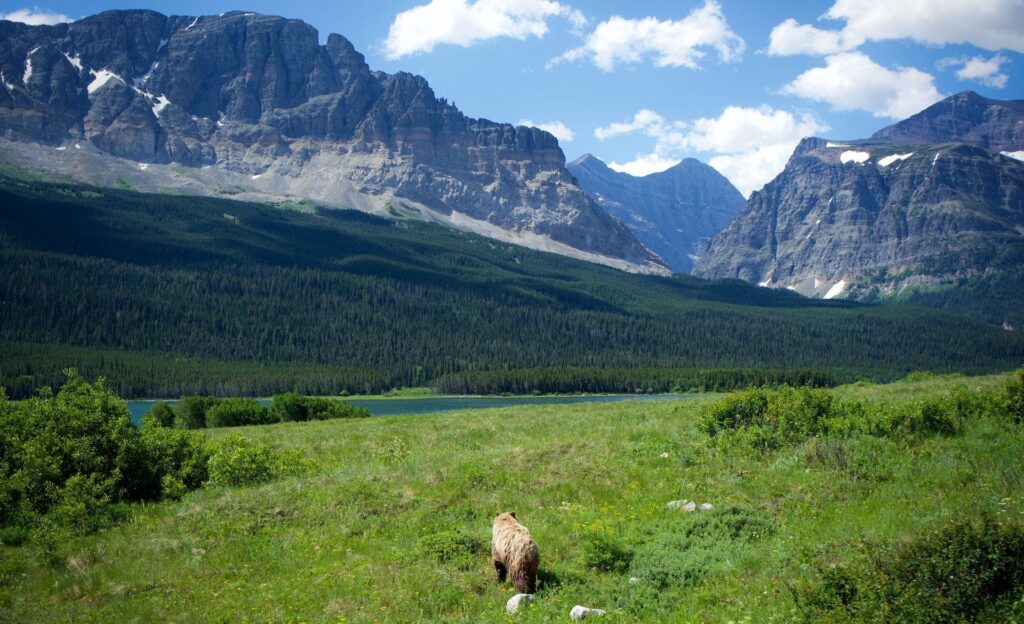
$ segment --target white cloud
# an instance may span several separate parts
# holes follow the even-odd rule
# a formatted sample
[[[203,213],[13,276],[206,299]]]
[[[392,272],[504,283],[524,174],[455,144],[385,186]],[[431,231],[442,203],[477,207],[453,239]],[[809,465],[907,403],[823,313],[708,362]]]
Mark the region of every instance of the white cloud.
[[[986,0],[982,3],[959,0],[837,0],[823,18],[846,21],[842,30],[823,30],[788,19],[773,29],[769,54],[830,54],[854,49],[865,42],[906,39],[930,45],[965,43],[989,50],[1007,49],[1024,53],[1024,0]],[[799,38],[802,34],[810,38],[802,43]]]
[[[939,61],[937,66],[941,69],[949,69],[955,67],[960,67],[956,72],[957,79],[964,81],[976,81],[993,88],[1004,88],[1009,78],[1007,74],[1001,72],[1002,65],[1010,62],[1006,56],[998,55],[987,59],[981,56],[977,56],[970,58],[947,58]]]
[[[633,160],[625,163],[610,162],[608,166],[613,170],[639,177],[661,172],[666,170],[679,163],[680,159],[668,158],[655,153],[640,156]]]
[[[739,59],[745,48],[745,43],[729,26],[717,1],[705,0],[705,4],[680,20],[660,20],[654,17],[631,19],[614,16],[598,25],[581,46],[570,50],[552,60],[548,65],[589,59],[600,69],[611,72],[617,64],[642,62],[650,58],[658,67],[683,67],[697,69],[708,48],[713,49],[722,62],[731,62]]]
[[[639,111],[630,121],[614,123],[594,132],[600,140],[631,133],[641,133],[656,140],[653,151],[624,164],[612,163],[611,168],[636,175],[642,175],[663,170],[677,163],[682,156],[695,152],[713,155],[708,162],[722,173],[745,195],[758,189],[782,171],[791,153],[801,139],[827,130],[828,126],[809,113],[795,114],[766,106],[754,107],[728,106],[718,117],[697,119],[689,123],[681,121],[668,121],[656,112],[645,109]]]
[[[527,119],[522,119],[515,124],[519,126],[535,127],[550,133],[561,143],[565,143],[573,141],[575,133],[561,121],[555,121],[544,123],[536,123]]]
[[[0,13],[0,20],[4,20],[23,23],[34,26],[41,25],[53,25],[62,23],[71,22],[71,18],[65,15],[45,10],[38,7],[20,9],[6,13]]]
[[[916,113],[943,98],[936,89],[933,77],[929,74],[913,68],[897,67],[894,71],[877,64],[861,52],[847,52],[826,57],[826,66],[807,70],[782,89],[784,93],[830,104],[833,109],[839,111],[861,110],[871,112],[874,116],[901,119]]]
[[[801,25],[795,19],[790,18],[776,26],[771,33],[768,54],[775,56],[784,56],[801,54],[824,55],[836,53],[847,49],[843,41],[843,35],[840,31],[823,30],[810,25]]]
[[[430,2],[399,13],[391,24],[384,46],[386,55],[391,59],[432,51],[439,44],[452,44],[467,47],[486,40],[501,37],[509,37],[522,40],[531,37],[544,37],[548,31],[548,20],[554,16],[568,19],[574,29],[579,29],[586,25],[586,19],[579,11],[553,0],[431,0]]]

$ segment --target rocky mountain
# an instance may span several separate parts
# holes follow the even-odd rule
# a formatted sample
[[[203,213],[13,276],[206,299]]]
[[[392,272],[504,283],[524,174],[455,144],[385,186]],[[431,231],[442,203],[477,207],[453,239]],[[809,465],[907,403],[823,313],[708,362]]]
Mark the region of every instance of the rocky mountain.
[[[1024,163],[1013,157],[1024,145],[1014,134],[1024,120],[1024,102],[994,102],[966,92],[950,98],[868,140],[843,142],[814,138],[802,140],[782,173],[760,191],[753,193],[736,219],[711,241],[695,267],[694,275],[709,278],[737,278],[762,285],[788,288],[809,296],[869,298],[892,296],[910,287],[942,288],[967,278],[1020,267],[1024,257]]]
[[[591,194],[606,211],[623,221],[641,242],[664,259],[675,272],[690,273],[699,245],[722,230],[742,208],[744,201],[742,194],[723,176],[711,167],[697,160],[688,158],[664,172],[638,177],[612,170],[598,158],[587,154],[570,163],[568,168],[584,190]]]
[[[1024,149],[1024,100],[999,101],[985,98],[972,91],[965,91],[943,100],[903,121],[878,131],[871,138],[888,142],[914,145],[956,142],[972,145],[1000,152],[1019,152]]]
[[[107,12],[69,24],[35,27],[0,21],[0,150],[5,161],[33,170],[64,173],[87,182],[151,191],[206,194],[301,205],[302,199],[394,216],[431,220],[529,246],[641,272],[667,273],[665,265],[573,182],[556,139],[545,131],[469,118],[434,92],[422,77],[371,71],[363,58],[344,37],[332,33],[321,46],[317,30],[301,21],[241,12],[204,17],[165,16],[150,10]]]

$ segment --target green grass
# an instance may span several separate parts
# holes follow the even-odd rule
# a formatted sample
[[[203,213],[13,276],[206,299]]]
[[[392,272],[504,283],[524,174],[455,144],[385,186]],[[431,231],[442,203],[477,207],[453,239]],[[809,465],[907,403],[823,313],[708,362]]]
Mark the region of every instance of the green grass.
[[[64,565],[46,566],[28,545],[0,549],[0,620],[27,622],[195,621],[356,622],[507,622],[503,606],[514,590],[496,584],[489,558],[490,521],[496,511],[516,511],[541,546],[542,570],[536,603],[514,619],[524,622],[565,621],[573,604],[608,609],[607,622],[798,622],[790,586],[808,578],[817,562],[857,558],[863,543],[898,541],[953,520],[990,514],[1005,523],[1024,521],[1024,440],[1020,428],[987,418],[971,423],[963,435],[898,441],[860,438],[833,442],[859,451],[864,467],[822,461],[817,439],[767,455],[713,443],[697,428],[701,411],[715,396],[681,401],[561,405],[469,411],[433,415],[286,424],[208,432],[215,437],[236,433],[303,452],[317,466],[312,474],[250,488],[198,490],[178,502],[136,507],[127,524],[69,543]],[[833,390],[843,398],[890,403],[941,395],[957,387],[998,389],[1008,376],[946,377],[881,386],[853,385]],[[627,580],[638,570],[664,570],[667,559],[691,580],[657,589],[645,577],[633,585]],[[665,502],[683,498],[714,503],[715,511],[688,515],[666,509]],[[751,522],[732,539],[723,527],[737,517]],[[597,560],[606,572],[586,566]]]

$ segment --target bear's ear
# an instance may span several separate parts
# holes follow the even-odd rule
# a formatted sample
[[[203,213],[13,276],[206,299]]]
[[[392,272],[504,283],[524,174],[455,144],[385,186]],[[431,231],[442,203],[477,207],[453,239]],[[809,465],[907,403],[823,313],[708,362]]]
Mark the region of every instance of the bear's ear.
[[[496,512],[495,517],[497,517],[501,515],[501,512],[499,511],[500,512]]]
[[[517,519],[517,516],[515,512],[511,512],[510,514],[512,517]]]

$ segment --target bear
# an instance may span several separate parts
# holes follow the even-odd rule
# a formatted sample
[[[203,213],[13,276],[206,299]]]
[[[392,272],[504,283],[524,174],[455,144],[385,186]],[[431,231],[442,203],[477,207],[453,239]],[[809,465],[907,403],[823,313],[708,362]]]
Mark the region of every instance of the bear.
[[[519,523],[515,512],[498,512],[493,522],[492,533],[492,557],[499,583],[505,581],[507,574],[518,592],[532,595],[535,591],[537,574],[540,561],[539,548],[526,527]]]

